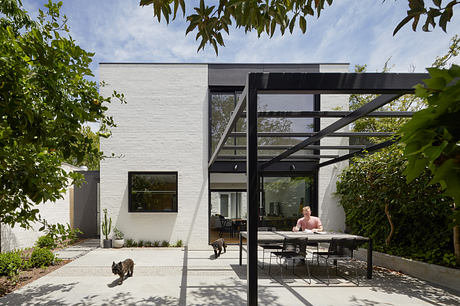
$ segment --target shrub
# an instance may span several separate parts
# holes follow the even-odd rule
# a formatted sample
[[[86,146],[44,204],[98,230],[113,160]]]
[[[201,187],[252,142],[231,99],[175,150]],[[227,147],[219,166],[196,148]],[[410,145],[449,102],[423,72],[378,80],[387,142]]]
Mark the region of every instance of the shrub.
[[[452,214],[453,200],[443,195],[440,185],[428,185],[433,176],[426,170],[421,176],[408,184],[403,172],[407,164],[400,146],[394,145],[379,152],[359,158],[355,158],[350,166],[342,172],[337,183],[337,192],[341,197],[340,203],[344,208],[346,216],[346,224],[353,234],[369,237],[373,239],[375,250],[398,256],[406,257],[431,263],[452,266],[456,266],[452,258],[453,250],[452,225]]]
[[[144,244],[145,247],[151,247],[152,246],[152,242],[150,241],[145,241]]]
[[[115,227],[113,231],[114,233],[114,237],[116,240],[120,240],[124,238],[124,233],[121,231],[116,227]]]
[[[36,248],[32,253],[30,260],[32,266],[35,267],[45,267],[51,265],[55,262],[55,257],[53,253],[49,249],[45,248]]]
[[[164,240],[161,242],[161,246],[164,247],[169,247],[169,245],[170,245],[168,241]]]
[[[0,254],[0,275],[4,276],[8,276],[11,277],[18,274],[20,269],[23,267],[23,260],[21,257],[21,252],[19,251],[11,251],[13,252],[1,253]]]
[[[144,245],[144,244],[143,240],[140,240],[137,245],[139,247],[143,247]]]
[[[52,249],[56,248],[57,244],[55,240],[51,235],[47,234],[46,235],[39,237],[35,244],[38,248],[45,248]]]
[[[183,244],[182,240],[179,240],[177,241],[175,246],[178,247],[182,247],[183,245]]]
[[[78,234],[82,234],[82,231],[77,228],[73,228],[68,224],[65,226],[61,224],[48,224],[46,222],[44,227],[46,234],[45,236],[51,237],[56,245],[53,248],[60,244],[67,244],[67,242],[71,243],[75,242],[78,238]]]
[[[154,241],[153,246],[155,247],[159,247],[160,245],[160,241]]]
[[[132,239],[127,239],[126,242],[126,247],[133,247],[134,245],[134,240]]]

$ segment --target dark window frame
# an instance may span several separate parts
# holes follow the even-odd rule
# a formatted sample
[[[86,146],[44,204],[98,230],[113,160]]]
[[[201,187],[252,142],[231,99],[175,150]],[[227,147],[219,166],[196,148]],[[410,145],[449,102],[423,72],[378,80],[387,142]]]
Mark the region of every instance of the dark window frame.
[[[179,200],[178,197],[178,171],[128,171],[128,212],[131,213],[178,213]],[[133,175],[175,175],[176,179],[176,189],[175,187],[176,195],[176,202],[175,209],[167,210],[140,210],[142,211],[132,209],[132,179]]]

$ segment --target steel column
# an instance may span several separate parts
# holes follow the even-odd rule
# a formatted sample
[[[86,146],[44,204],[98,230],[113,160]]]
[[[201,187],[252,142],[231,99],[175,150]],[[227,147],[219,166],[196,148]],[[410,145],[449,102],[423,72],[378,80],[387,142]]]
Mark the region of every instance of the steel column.
[[[255,88],[251,78],[252,74],[249,74],[247,84],[248,93],[246,106],[247,118],[247,207],[247,231],[248,235],[247,240],[247,305],[257,305],[258,301],[258,285],[257,242],[258,220],[259,196],[258,149],[258,145],[257,128],[258,124],[257,115],[257,89]]]

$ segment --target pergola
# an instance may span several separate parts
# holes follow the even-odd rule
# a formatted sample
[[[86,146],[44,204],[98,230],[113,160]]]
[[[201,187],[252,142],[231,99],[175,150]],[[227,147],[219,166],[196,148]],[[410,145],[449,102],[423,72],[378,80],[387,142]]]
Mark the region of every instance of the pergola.
[[[248,73],[246,84],[224,132],[219,141],[216,148],[209,161],[209,169],[219,160],[239,160],[246,165],[247,188],[247,305],[257,305],[258,296],[257,245],[259,193],[259,179],[261,173],[275,169],[284,161],[314,160],[318,161],[322,158],[330,158],[330,160],[315,164],[319,168],[348,159],[357,154],[375,151],[390,145],[399,140],[395,136],[391,139],[375,145],[365,146],[350,145],[346,146],[320,146],[319,141],[325,137],[377,136],[391,136],[391,133],[370,133],[336,132],[340,129],[363,117],[412,117],[412,112],[385,112],[376,110],[405,94],[414,94],[414,84],[420,83],[422,79],[428,78],[428,74],[410,73]],[[308,111],[258,112],[258,94],[380,94],[374,100],[354,111]],[[258,117],[278,118],[340,118],[326,127],[316,132],[310,133],[291,133],[269,132],[258,133]],[[258,137],[304,137],[306,139],[291,147],[277,145],[267,146],[258,146]],[[218,156],[222,149],[246,150],[246,157]],[[228,137],[246,137],[246,146],[230,146],[226,144]],[[340,156],[321,154],[322,150],[331,150],[329,149],[352,150],[356,151]],[[238,120],[242,116],[246,117],[247,132],[233,132]],[[257,150],[274,150],[285,150],[280,155],[260,158]],[[302,156],[291,156],[302,149],[313,149],[314,154]]]

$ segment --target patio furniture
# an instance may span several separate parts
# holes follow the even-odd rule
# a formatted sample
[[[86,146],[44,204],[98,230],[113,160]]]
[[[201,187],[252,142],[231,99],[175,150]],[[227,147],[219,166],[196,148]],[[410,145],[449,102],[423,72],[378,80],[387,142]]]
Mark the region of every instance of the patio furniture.
[[[263,242],[258,245],[263,249],[263,253],[262,264],[261,266],[259,265],[263,270],[264,268],[264,259],[265,251],[268,250],[271,252],[273,250],[282,250],[283,248],[283,243],[277,243]],[[276,228],[274,227],[258,227],[258,230],[261,231],[276,231]]]
[[[303,237],[299,238],[285,238],[283,244],[282,251],[272,252],[270,254],[269,275],[271,271],[271,260],[272,256],[275,256],[280,267],[280,276],[283,281],[283,272],[282,269],[284,259],[286,266],[287,270],[288,261],[292,261],[293,274],[295,274],[295,269],[296,261],[304,261],[307,267],[307,271],[309,279],[309,283],[311,284],[311,277],[308,262],[306,259],[306,249],[307,245],[308,237]]]
[[[353,237],[358,245],[358,243],[367,242],[367,278],[370,279],[372,278],[372,239],[365,237],[360,236],[341,233],[326,232],[318,233],[293,232],[289,231],[275,231],[273,232],[267,231],[265,232],[258,232],[257,243],[283,243],[285,237],[295,238],[308,237],[308,242],[329,243],[332,241],[332,238],[346,238],[353,239]],[[247,250],[243,246],[243,239],[247,238],[247,232],[243,231],[239,235],[239,265],[242,265],[243,258],[242,256],[243,250]]]
[[[221,238],[223,237],[223,233],[227,230],[230,234],[232,238],[233,236],[233,229],[232,224],[230,219],[226,219],[224,216],[220,215],[219,214],[219,218],[221,225],[219,233],[219,237]]]
[[[320,258],[324,259],[326,263],[327,274],[328,278],[328,286],[330,282],[329,271],[329,261],[333,261],[336,268],[336,275],[338,275],[338,261],[346,261],[351,262],[353,259],[353,252],[357,247],[356,239],[352,238],[332,238],[329,247],[328,251],[322,252],[314,252],[313,256],[317,255],[318,263]],[[359,285],[358,268],[355,264],[355,272],[358,286]]]

